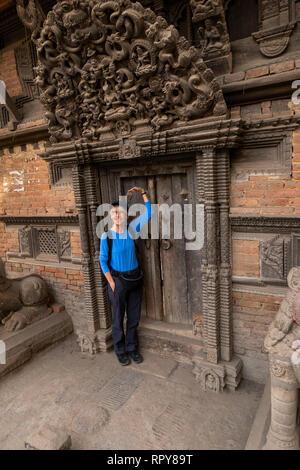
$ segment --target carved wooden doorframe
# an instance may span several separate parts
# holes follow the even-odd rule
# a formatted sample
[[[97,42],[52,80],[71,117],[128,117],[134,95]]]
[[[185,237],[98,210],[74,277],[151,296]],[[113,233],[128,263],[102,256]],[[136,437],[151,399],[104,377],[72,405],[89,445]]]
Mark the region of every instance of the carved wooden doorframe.
[[[82,349],[93,353],[107,349],[112,345],[109,303],[99,264],[99,241],[96,236],[97,208],[102,201],[97,197],[97,165],[106,162],[114,163],[126,160],[132,163],[138,159],[150,161],[176,154],[183,159],[192,152],[196,157],[196,201],[205,205],[206,232],[203,263],[201,267],[203,283],[203,311],[205,318],[205,356],[194,358],[195,374],[203,384],[215,376],[215,388],[221,388],[226,384],[236,386],[240,377],[240,366],[232,355],[231,274],[229,214],[229,149],[240,144],[241,120],[228,120],[228,111],[221,88],[213,73],[204,63],[200,50],[194,47],[162,18],[140,4],[126,0],[111,2],[88,0],[66,2],[59,0],[46,19],[37,41],[39,62],[37,74],[41,100],[46,109],[45,115],[49,122],[50,145],[41,156],[54,166],[72,167],[74,191],[81,236],[86,328],[79,335]]]

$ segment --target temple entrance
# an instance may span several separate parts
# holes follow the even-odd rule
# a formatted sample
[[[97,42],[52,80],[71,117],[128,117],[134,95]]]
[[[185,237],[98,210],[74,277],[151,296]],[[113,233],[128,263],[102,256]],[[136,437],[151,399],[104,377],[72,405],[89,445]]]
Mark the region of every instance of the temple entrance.
[[[110,183],[111,198],[118,198],[118,194],[125,195],[132,186],[140,186],[147,190],[153,204],[158,204],[156,210],[158,238],[151,238],[151,228],[155,223],[154,218],[149,222],[148,229],[149,239],[140,240],[139,244],[145,277],[142,314],[144,318],[182,324],[193,324],[193,315],[201,313],[201,257],[199,251],[187,251],[183,227],[184,204],[194,204],[195,199],[194,194],[193,167],[191,163],[189,166],[177,165],[158,167],[153,167],[130,169],[123,168],[109,172],[105,177],[101,169],[102,180],[108,178]],[[170,225],[164,219],[168,218],[168,210],[164,213],[160,208],[163,203],[170,208],[174,204],[180,205],[182,212],[181,222],[182,226],[182,237],[178,240],[174,233],[174,212],[170,209]],[[135,194],[129,201],[129,207],[133,204],[142,202],[140,196]],[[170,232],[168,236],[168,226],[170,226]]]

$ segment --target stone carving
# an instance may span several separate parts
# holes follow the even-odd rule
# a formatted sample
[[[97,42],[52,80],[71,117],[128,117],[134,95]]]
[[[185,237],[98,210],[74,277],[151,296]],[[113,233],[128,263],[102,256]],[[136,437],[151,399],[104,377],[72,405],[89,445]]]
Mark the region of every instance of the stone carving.
[[[190,0],[193,13],[193,22],[197,25],[198,33],[198,37],[202,54],[205,60],[207,60],[230,54],[231,49],[225,16],[223,2],[220,0]]]
[[[40,276],[33,274],[21,278],[13,279],[7,279],[3,262],[0,257],[0,320],[8,331],[20,330],[26,326],[51,314],[53,310],[47,306],[48,297],[48,290],[45,282]]]
[[[291,35],[295,27],[296,22],[292,22],[285,25],[279,26],[254,33],[252,35],[255,40],[259,45],[260,51],[263,55],[270,58],[279,56],[285,51],[288,46]]]
[[[202,375],[202,386],[203,390],[219,392],[223,390],[224,386],[224,378],[221,384],[221,378],[212,370],[205,370]]]
[[[93,334],[87,334],[79,331],[78,336],[78,342],[82,353],[88,353],[92,355],[96,354],[98,349],[97,345],[98,341],[97,340],[97,336]]]
[[[39,37],[42,26],[45,16],[41,7],[39,4],[38,0],[29,0],[26,7],[24,0],[16,0],[16,7],[17,13],[24,26],[28,28],[32,33],[32,40],[35,41]]]
[[[113,139],[114,135],[125,134],[135,127],[137,121],[147,121],[148,125],[157,130],[171,126],[175,121],[183,122],[211,115],[221,116],[226,114],[226,105],[220,88],[212,73],[205,65],[198,50],[190,45],[186,39],[180,36],[174,26],[169,26],[164,19],[138,3],[133,3],[129,0],[110,1],[84,0],[72,0],[68,2],[61,0],[54,7],[47,17],[39,38],[36,42],[39,62],[37,69],[37,80],[41,93],[41,100],[47,110],[45,115],[49,122],[50,139],[52,143],[79,137],[97,140],[103,135]],[[214,48],[218,42],[216,33],[210,32],[209,48]]]
[[[260,247],[262,271],[262,277],[275,278],[284,279],[284,240],[278,235],[273,238],[265,242],[261,243]]]
[[[300,385],[300,340],[293,341],[292,348],[294,352],[292,353],[291,360],[294,372],[298,382]],[[300,325],[300,322],[297,321],[298,325]],[[299,309],[298,311],[298,317],[299,315]]]
[[[282,302],[279,310],[274,320],[270,326],[268,333],[265,339],[265,348],[269,353],[271,380],[272,409],[271,410],[271,423],[265,447],[267,449],[299,449],[299,438],[296,425],[298,402],[298,388],[300,388],[299,361],[300,327],[298,320],[300,317],[300,267],[296,267],[291,270],[288,276],[288,283],[289,289],[285,298]]]

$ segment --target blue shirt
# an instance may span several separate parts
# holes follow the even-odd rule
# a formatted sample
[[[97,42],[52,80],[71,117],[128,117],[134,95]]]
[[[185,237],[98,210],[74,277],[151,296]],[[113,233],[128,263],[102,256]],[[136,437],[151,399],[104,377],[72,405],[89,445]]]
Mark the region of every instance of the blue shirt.
[[[135,246],[134,241],[127,228],[124,232],[118,233],[112,230],[111,231],[116,238],[112,238],[111,267],[117,271],[129,271],[138,268],[138,263],[135,252]],[[144,225],[149,221],[154,212],[150,201],[145,202],[146,210],[138,217],[132,221],[129,225],[134,235],[139,232]],[[111,270],[108,265],[109,249],[107,239],[107,233],[104,232],[101,237],[100,248],[100,254],[99,259],[102,271],[105,274]]]

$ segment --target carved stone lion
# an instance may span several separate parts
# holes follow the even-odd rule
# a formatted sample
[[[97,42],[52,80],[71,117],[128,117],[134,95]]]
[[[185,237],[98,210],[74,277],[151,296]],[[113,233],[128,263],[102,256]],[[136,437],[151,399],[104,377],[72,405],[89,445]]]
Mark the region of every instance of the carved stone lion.
[[[282,302],[279,310],[274,320],[270,326],[268,333],[265,339],[265,347],[269,354],[271,382],[271,423],[266,442],[265,449],[299,449],[299,431],[297,428],[297,414],[299,397],[300,379],[299,365],[300,325],[300,267],[296,267],[291,270],[288,276],[288,285],[289,289],[285,298]]]
[[[0,320],[8,331],[14,331],[19,330],[30,324],[51,314],[52,309],[47,306],[48,295],[48,290],[45,282],[38,274],[31,274],[22,278],[12,279],[7,279],[4,264],[0,257]]]

